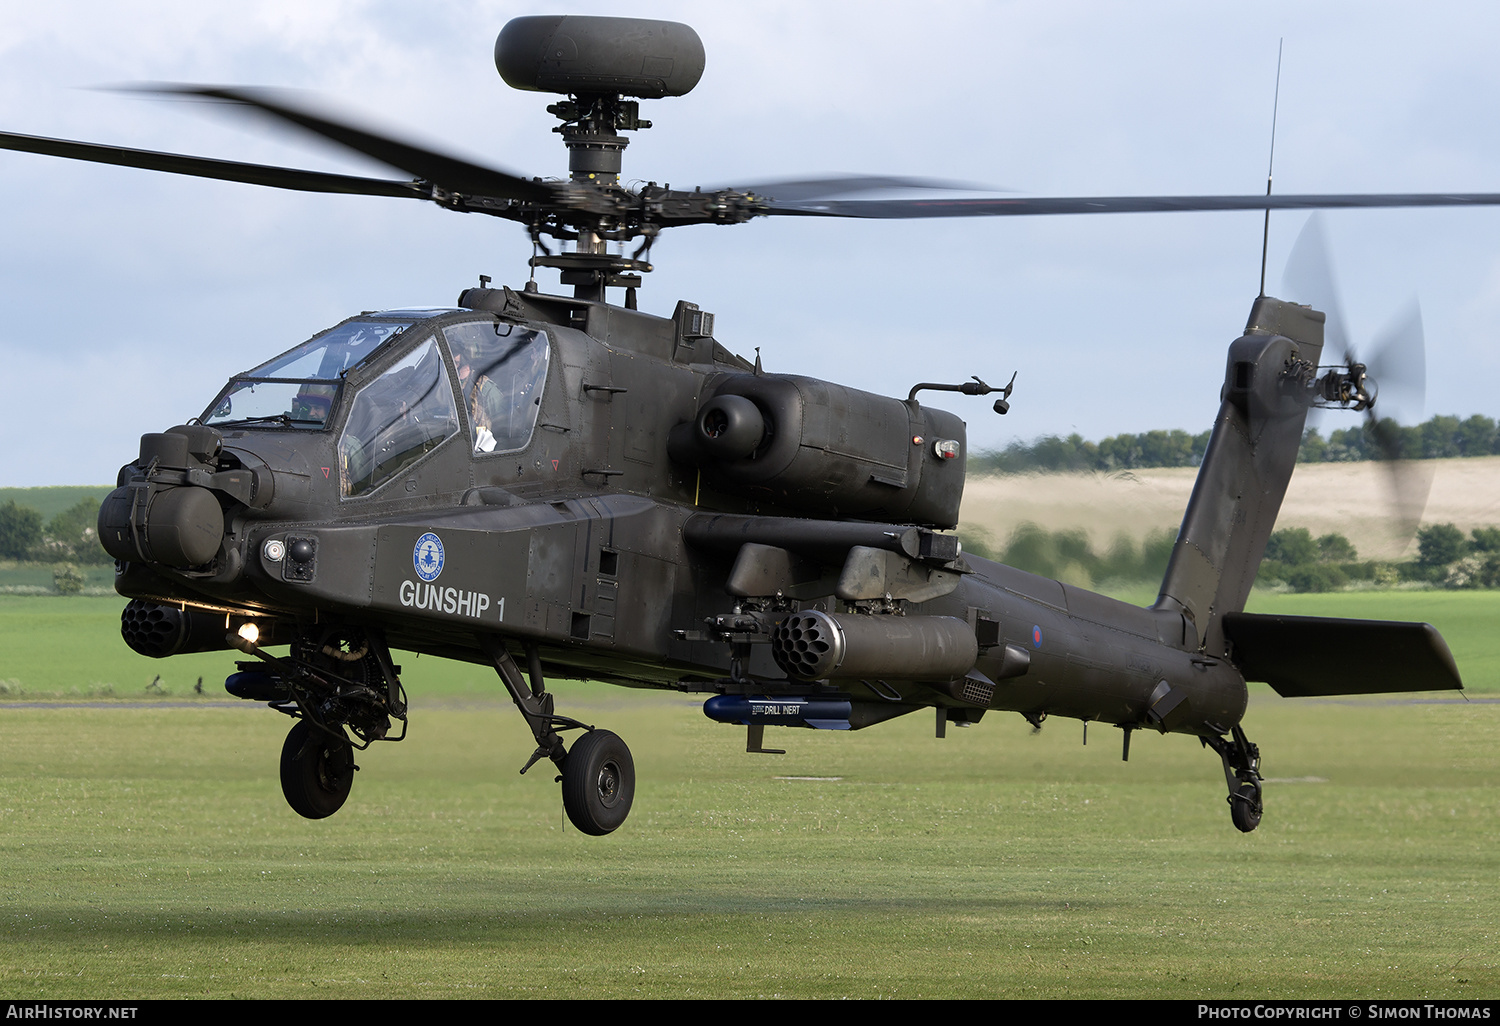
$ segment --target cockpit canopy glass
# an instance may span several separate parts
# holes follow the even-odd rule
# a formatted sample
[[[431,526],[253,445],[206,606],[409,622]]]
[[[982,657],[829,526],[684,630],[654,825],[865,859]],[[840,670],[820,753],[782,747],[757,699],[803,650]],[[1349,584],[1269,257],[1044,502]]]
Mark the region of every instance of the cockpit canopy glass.
[[[409,319],[360,319],[345,322],[258,367],[233,378],[201,419],[210,426],[245,425],[319,429],[326,423],[345,372],[370,357],[380,345],[402,333],[414,322]]]
[[[452,389],[437,342],[431,336],[405,357],[357,392],[338,444],[343,495],[354,497],[374,490],[458,431],[458,417]]]
[[[543,332],[503,322],[484,320],[446,325],[444,332],[458,377],[476,454],[509,452],[525,448],[531,437],[540,408],[541,394],[549,363],[548,337]]]

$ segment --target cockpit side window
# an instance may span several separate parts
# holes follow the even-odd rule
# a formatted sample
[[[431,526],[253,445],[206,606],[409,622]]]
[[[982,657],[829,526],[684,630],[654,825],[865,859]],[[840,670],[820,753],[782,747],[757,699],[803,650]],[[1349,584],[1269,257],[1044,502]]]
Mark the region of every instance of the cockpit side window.
[[[408,355],[365,386],[355,396],[338,446],[343,494],[349,497],[358,496],[376,489],[458,430],[458,419],[453,393],[435,337],[429,337]]]
[[[536,423],[550,357],[546,333],[512,324],[485,320],[456,323],[443,328],[462,390],[475,453],[499,453],[520,450],[528,444]]]

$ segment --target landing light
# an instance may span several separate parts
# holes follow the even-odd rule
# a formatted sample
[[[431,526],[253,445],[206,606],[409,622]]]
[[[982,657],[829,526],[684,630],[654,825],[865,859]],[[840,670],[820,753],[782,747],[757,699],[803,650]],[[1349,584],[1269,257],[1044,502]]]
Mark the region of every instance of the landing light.
[[[239,637],[252,646],[257,643],[259,636],[259,628],[254,622],[247,622],[240,627],[237,633]]]

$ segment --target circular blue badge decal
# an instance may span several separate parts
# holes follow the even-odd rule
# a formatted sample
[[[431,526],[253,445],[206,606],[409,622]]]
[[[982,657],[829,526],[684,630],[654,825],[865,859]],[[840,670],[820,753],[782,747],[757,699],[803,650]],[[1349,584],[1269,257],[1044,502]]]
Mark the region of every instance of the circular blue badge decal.
[[[436,579],[442,572],[444,565],[444,548],[441,541],[436,534],[429,532],[422,535],[416,542],[413,559],[415,572],[423,581],[430,582]]]
[[[1042,644],[1042,632],[1039,625],[1034,625],[1032,633],[1032,638],[1033,646],[1039,649]]]

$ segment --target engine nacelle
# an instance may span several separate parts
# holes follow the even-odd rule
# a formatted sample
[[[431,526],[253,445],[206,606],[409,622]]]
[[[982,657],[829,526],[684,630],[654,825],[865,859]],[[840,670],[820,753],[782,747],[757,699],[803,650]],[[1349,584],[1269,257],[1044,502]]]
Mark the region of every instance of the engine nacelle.
[[[693,421],[674,428],[668,445],[673,460],[700,468],[711,485],[730,493],[803,513],[955,527],[964,484],[965,423],[952,413],[800,376],[736,374],[724,379],[700,407]]]

